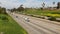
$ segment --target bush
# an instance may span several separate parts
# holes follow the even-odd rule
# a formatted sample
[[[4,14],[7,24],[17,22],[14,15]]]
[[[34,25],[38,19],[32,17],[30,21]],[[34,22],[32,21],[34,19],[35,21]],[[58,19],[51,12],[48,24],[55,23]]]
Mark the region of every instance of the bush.
[[[49,18],[47,18],[49,19],[47,20],[56,21],[56,18],[55,17],[51,17]]]
[[[55,20],[58,22],[60,22],[60,20]]]
[[[5,16],[1,15],[0,18],[2,20],[7,20],[9,19]]]
[[[39,15],[37,18],[41,18]]]
[[[32,16],[34,15],[29,15]]]
[[[51,16],[46,16],[49,17]]]
[[[42,19],[45,19],[45,17],[42,17]]]

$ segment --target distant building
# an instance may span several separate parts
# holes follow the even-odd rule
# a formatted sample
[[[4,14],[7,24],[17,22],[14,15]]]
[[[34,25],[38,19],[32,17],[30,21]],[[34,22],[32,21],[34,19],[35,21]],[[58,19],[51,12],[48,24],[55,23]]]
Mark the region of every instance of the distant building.
[[[57,5],[57,9],[60,9],[60,2],[58,2]]]

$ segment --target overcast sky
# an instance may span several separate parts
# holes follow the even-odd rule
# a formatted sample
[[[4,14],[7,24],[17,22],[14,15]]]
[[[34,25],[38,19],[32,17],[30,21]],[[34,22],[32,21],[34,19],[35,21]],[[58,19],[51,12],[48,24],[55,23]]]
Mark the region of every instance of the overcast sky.
[[[59,3],[60,1],[60,0],[0,0],[0,6],[7,8],[14,8],[15,7],[16,8],[20,6],[22,3],[24,6],[25,7],[41,7],[41,5],[44,1],[46,4],[46,6],[44,7],[49,6],[55,6],[51,3],[54,2],[56,2],[55,7],[58,1]]]

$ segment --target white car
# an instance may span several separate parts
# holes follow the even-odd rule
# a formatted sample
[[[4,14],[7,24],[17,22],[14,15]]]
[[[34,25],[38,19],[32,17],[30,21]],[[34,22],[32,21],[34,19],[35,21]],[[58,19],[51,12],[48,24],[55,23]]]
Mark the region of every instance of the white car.
[[[30,21],[29,18],[28,19],[26,16],[25,21],[29,22]]]

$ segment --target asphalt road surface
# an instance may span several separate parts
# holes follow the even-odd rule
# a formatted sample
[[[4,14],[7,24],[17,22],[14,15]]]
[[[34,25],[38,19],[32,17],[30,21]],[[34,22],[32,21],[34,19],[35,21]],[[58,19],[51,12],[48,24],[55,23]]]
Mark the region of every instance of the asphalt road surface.
[[[9,14],[11,13],[8,13],[17,23],[25,29],[28,33],[29,34],[60,34],[60,23],[58,22],[51,21],[43,19],[32,17],[28,16],[15,13]],[[29,20],[28,22],[25,18],[30,18],[27,20]]]

